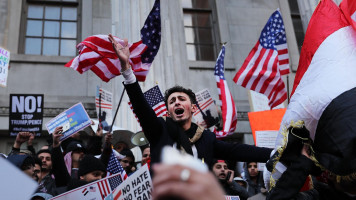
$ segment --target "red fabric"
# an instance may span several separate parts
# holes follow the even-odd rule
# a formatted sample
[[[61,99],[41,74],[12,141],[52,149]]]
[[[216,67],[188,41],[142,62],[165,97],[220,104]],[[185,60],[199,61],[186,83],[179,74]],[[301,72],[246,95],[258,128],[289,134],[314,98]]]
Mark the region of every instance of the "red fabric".
[[[308,26],[303,44],[299,61],[298,69],[296,74],[292,91],[291,97],[299,84],[304,74],[307,70],[311,62],[316,51],[324,40],[330,35],[341,28],[349,25],[346,19],[340,10],[332,0],[322,0],[318,5],[315,10],[312,16]],[[339,16],[337,21],[335,20],[335,16]]]

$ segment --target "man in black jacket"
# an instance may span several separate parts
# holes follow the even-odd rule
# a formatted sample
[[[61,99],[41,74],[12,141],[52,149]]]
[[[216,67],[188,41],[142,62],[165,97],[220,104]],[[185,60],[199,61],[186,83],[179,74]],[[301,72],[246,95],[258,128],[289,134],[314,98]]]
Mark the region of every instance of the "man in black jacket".
[[[228,160],[251,161],[266,162],[269,158],[271,149],[263,148],[242,144],[234,144],[216,140],[215,134],[210,131],[203,128],[192,122],[192,115],[197,109],[195,102],[195,95],[190,89],[186,89],[182,87],[176,87],[169,89],[166,93],[166,97],[165,101],[168,109],[168,118],[157,117],[155,113],[149,105],[144,97],[140,87],[135,77],[128,61],[130,54],[126,39],[124,46],[115,41],[115,39],[109,34],[109,39],[112,43],[115,51],[120,60],[121,68],[121,72],[125,79],[124,84],[136,115],[137,115],[146,137],[149,141],[151,145],[151,165],[160,161],[160,156],[162,148],[167,145],[173,146],[182,151],[190,154],[197,158],[201,159],[210,166],[212,166],[214,158]]]

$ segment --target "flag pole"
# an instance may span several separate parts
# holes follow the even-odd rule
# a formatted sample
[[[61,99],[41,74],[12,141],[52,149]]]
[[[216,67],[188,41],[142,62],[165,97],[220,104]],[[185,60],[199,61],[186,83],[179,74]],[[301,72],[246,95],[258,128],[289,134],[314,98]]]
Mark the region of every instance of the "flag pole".
[[[290,101],[289,86],[289,75],[287,75],[286,79],[287,77],[287,97],[288,103],[287,101],[288,105]]]
[[[124,88],[121,95],[118,106],[117,107],[114,117],[112,121],[112,123],[109,130],[109,133],[113,132],[112,131],[113,126],[118,112],[120,106],[122,101],[123,96],[125,92],[125,86]]]

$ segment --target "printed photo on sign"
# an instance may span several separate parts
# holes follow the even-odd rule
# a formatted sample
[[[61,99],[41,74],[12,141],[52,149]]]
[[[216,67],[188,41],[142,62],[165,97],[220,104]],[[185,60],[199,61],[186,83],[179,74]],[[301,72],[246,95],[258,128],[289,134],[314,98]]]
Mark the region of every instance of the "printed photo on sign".
[[[59,139],[62,141],[74,134],[83,129],[91,124],[91,121],[82,103],[77,103],[77,104],[68,109],[49,121],[46,125],[47,131],[51,134],[53,133],[56,127],[62,126],[63,128],[63,136]]]
[[[10,59],[10,52],[0,47],[0,86],[5,87],[6,87],[8,74],[8,71]]]
[[[208,89],[205,89],[195,93],[197,102],[198,102],[198,109],[193,115],[196,124],[203,126],[205,128],[209,128],[219,123],[220,119],[219,120],[219,115],[215,104]]]
[[[148,200],[152,199],[152,182],[150,174],[147,165],[144,165],[144,166],[130,176],[111,193],[113,194],[111,194],[104,199],[107,200],[124,200],[128,199],[133,200],[133,199],[138,200]]]
[[[9,123],[9,130],[10,136],[16,136],[20,132],[28,132],[35,133],[36,137],[40,135],[42,131],[43,113],[43,103],[44,96],[41,94],[10,94],[10,100]]]
[[[96,106],[96,110],[98,114],[98,118],[101,123],[103,130],[108,131],[109,131],[111,123],[112,123],[112,110],[113,98],[113,94],[97,86],[96,96],[95,101]]]

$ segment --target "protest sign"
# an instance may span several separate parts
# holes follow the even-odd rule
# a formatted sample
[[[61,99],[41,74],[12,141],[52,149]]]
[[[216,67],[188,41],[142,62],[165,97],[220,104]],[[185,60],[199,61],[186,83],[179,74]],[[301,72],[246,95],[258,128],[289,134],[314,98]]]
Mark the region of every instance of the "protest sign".
[[[204,127],[205,128],[209,128],[218,123],[220,119],[219,118],[218,112],[214,102],[208,89],[205,89],[195,93],[197,102],[198,102],[198,109],[193,115],[196,124],[198,124]]]
[[[269,110],[256,112],[249,112],[248,115],[253,136],[256,146],[262,147],[273,148],[274,148],[275,142],[280,125],[283,117],[286,110],[286,108],[282,109]],[[262,171],[264,167],[264,164],[258,163],[258,170]]]
[[[104,199],[107,200],[148,200],[152,199],[151,192],[152,194],[152,181],[148,169],[147,165],[144,165],[144,166],[130,176],[112,192],[113,193],[109,195]]]
[[[239,196],[229,196],[225,195],[225,199],[228,200],[240,200]]]
[[[41,94],[10,94],[10,100],[9,123],[9,128],[10,136],[16,136],[20,132],[34,132],[36,136],[40,135],[42,131],[43,113],[43,102],[44,96]]]
[[[30,199],[32,194],[34,193],[38,186],[38,184],[31,178],[14,165],[1,157],[0,158],[0,167],[1,165],[0,175],[1,179],[0,180],[0,189],[1,199],[13,200],[26,199]]]
[[[266,95],[256,92],[252,90],[250,90],[248,91],[249,97],[249,99],[251,111],[255,111],[253,112],[260,111],[269,110],[271,109],[269,105],[268,106],[269,101]],[[276,109],[285,108],[285,107],[284,103],[281,104],[273,108],[274,109]]]
[[[96,96],[95,100],[96,108],[98,115],[99,122],[101,122],[102,126],[105,131],[109,131],[110,127],[110,125],[112,122],[112,110],[113,98],[113,94],[97,86]]]
[[[62,141],[74,134],[83,129],[91,124],[91,121],[82,103],[78,103],[73,106],[49,121],[46,125],[47,131],[51,134],[53,133],[56,127],[61,126],[63,127],[63,136],[59,139]]]
[[[0,86],[6,87],[8,74],[8,69],[10,58],[10,52],[0,47]]]
[[[87,200],[102,200],[107,196],[124,181],[119,173],[99,180],[80,187],[59,195],[51,199],[52,200],[72,200],[76,199]]]

